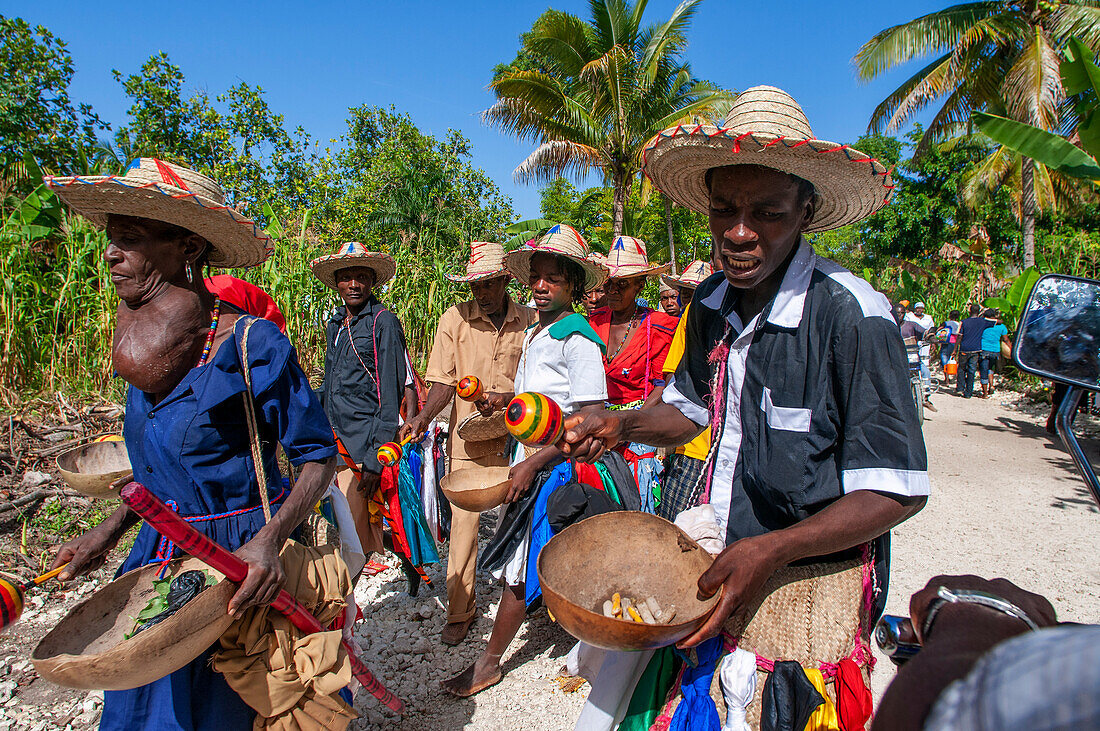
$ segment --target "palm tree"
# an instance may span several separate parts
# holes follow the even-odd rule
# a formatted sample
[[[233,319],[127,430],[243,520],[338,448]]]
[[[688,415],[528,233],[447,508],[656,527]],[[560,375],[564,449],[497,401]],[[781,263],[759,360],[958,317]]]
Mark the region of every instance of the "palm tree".
[[[1049,130],[1057,129],[1062,120],[1059,111],[1065,97],[1059,72],[1059,52],[1074,34],[1095,50],[1100,44],[1100,3],[1095,0],[985,0],[955,5],[879,32],[861,47],[854,60],[861,78],[867,81],[914,58],[935,55],[935,59],[910,77],[880,103],[871,116],[869,132],[895,131],[915,114],[937,101],[941,105],[916,152],[921,153],[930,143],[947,138],[967,124],[973,111],[1002,110],[1008,118]],[[1033,266],[1036,205],[1035,164],[1030,157],[1021,157],[1019,166],[1021,227],[1023,237],[1025,266]]]
[[[992,147],[986,156],[970,171],[963,176],[959,194],[965,204],[973,209],[985,201],[1000,188],[1005,187],[1012,192],[1018,217],[1022,220],[1021,209],[1023,198],[1020,182],[1026,157],[1003,145]],[[1070,176],[1033,159],[1032,190],[1036,209],[1056,213],[1061,209],[1077,210],[1096,200],[1095,192]],[[961,135],[943,144],[975,142],[976,135]]]
[[[543,14],[525,37],[521,55],[527,62],[502,70],[490,85],[498,100],[483,116],[486,121],[518,137],[536,142],[539,146],[516,168],[515,175],[520,182],[548,181],[570,170],[579,178],[599,169],[613,188],[613,234],[622,233],[625,205],[633,182],[641,170],[641,152],[647,140],[685,116],[704,113],[731,95],[693,76],[688,64],[679,59],[686,45],[686,30],[701,0],[683,0],[666,22],[647,26],[641,24],[647,0],[590,0],[590,21],[554,10]]]

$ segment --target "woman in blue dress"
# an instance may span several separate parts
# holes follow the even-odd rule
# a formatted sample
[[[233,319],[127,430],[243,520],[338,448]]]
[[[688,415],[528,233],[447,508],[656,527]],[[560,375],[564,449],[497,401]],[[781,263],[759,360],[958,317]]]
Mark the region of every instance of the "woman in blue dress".
[[[211,295],[203,283],[202,266],[255,266],[269,256],[268,238],[250,221],[224,205],[220,186],[195,172],[149,158],[135,161],[123,176],[104,178],[48,178],[47,183],[73,208],[106,228],[109,242],[104,255],[119,299],[112,361],[117,374],[129,383],[124,431],[134,477],[198,529],[248,562],[248,575],[228,604],[230,614],[272,602],[286,580],[278,551],[311,509],[333,477],[336,451],[330,426],[286,337],[269,321],[251,318]],[[209,650],[187,666],[136,690],[106,692],[100,729],[250,729],[255,714],[209,665]],[[63,580],[98,567],[138,517],[124,506],[94,528],[61,547],[53,565],[69,562]],[[144,524],[119,572],[181,556],[181,551]],[[263,457],[260,469],[273,514],[269,522],[265,518],[244,409],[246,398],[252,398]],[[274,450],[277,441],[300,474],[292,489],[284,489]]]

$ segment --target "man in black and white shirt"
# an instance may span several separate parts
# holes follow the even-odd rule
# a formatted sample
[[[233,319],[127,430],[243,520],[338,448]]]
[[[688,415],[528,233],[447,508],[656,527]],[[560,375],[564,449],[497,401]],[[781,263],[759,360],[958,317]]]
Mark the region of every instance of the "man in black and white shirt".
[[[886,537],[891,528],[922,509],[929,491],[926,452],[911,395],[904,347],[887,298],[841,267],[817,256],[802,234],[853,223],[884,205],[891,187],[886,169],[857,150],[814,139],[800,107],[784,91],[758,86],[739,95],[723,127],[679,127],[662,133],[647,146],[644,168],[657,187],[680,204],[707,214],[724,269],[700,284],[686,319],[686,354],[660,402],[640,411],[595,414],[570,423],[565,449],[580,459],[594,458],[621,440],[668,446],[686,443],[710,423],[715,429],[702,498],[712,504],[728,545],[698,582],[704,596],[726,588],[707,624],[680,644],[689,647],[716,633],[729,616],[752,601],[776,570],[791,563],[845,556],[867,542],[876,541],[880,584],[885,578]]]

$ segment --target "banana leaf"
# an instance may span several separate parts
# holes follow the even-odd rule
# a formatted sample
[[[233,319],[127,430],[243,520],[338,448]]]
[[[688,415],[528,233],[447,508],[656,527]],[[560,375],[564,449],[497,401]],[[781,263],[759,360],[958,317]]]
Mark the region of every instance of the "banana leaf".
[[[1076,129],[1083,148],[1095,158],[1100,154],[1100,114],[1096,113],[1100,105],[1100,69],[1092,60],[1092,52],[1078,38],[1071,38],[1065,52],[1066,58],[1059,66],[1066,95],[1070,97],[1078,97],[1073,104],[1080,120]]]
[[[996,142],[1023,155],[1033,159],[1049,168],[1074,177],[1100,180],[1100,167],[1095,159],[1063,137],[1032,126],[1002,117],[981,112],[974,112],[973,119],[981,131]]]

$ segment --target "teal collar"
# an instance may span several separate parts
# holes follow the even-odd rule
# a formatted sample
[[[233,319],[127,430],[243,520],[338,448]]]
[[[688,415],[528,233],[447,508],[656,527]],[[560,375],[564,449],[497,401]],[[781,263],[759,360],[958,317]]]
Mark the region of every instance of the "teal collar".
[[[556,340],[565,340],[569,335],[576,334],[588,339],[597,345],[602,353],[606,353],[606,345],[589,323],[583,316],[577,313],[573,313],[552,324],[547,330],[548,334]]]

